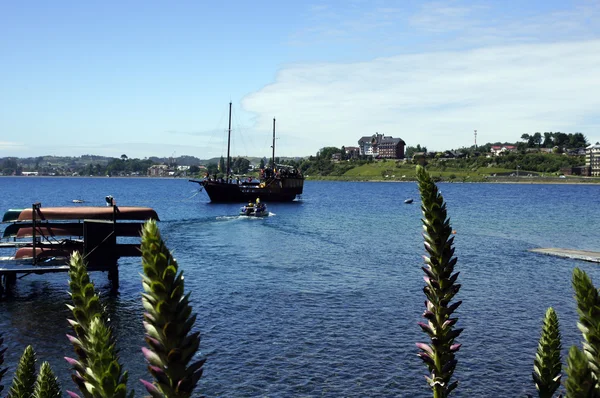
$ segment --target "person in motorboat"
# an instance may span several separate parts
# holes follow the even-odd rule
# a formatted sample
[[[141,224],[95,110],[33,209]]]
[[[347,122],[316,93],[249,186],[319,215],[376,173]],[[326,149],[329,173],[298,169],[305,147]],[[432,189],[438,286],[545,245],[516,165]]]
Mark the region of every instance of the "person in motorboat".
[[[260,202],[260,198],[257,198],[256,201],[256,211],[260,211],[264,209],[265,207],[265,205]]]
[[[247,205],[242,207],[240,213],[241,215],[245,215],[248,216],[253,214],[255,210],[254,205],[251,201]]]
[[[266,213],[266,205],[260,202],[260,198],[257,198],[256,200],[255,213],[257,215],[262,215],[265,211]]]

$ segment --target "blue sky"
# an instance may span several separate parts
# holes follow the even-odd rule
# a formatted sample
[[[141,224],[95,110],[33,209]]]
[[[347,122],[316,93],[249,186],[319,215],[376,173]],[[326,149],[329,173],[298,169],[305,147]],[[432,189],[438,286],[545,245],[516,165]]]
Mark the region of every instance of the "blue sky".
[[[523,133],[554,131],[584,133],[592,143],[600,140],[600,1],[397,1],[369,0],[286,2],[282,1],[233,1],[219,3],[202,1],[0,2],[0,156],[80,155],[85,154],[138,157],[191,155],[203,158],[225,155],[228,101],[233,101],[232,156],[270,156],[273,117],[277,118],[277,154],[283,156],[308,156],[327,146],[355,146],[360,137],[378,132],[404,139],[408,146],[425,145],[430,151],[472,146],[476,129],[478,143],[518,140]]]

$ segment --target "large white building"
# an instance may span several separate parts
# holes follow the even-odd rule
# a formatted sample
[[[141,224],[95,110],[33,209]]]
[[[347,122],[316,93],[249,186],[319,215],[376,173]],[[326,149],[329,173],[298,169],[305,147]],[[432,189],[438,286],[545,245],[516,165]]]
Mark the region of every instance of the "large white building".
[[[591,145],[586,148],[586,166],[589,166],[591,170],[591,176],[600,176],[600,144],[594,144],[596,145]]]

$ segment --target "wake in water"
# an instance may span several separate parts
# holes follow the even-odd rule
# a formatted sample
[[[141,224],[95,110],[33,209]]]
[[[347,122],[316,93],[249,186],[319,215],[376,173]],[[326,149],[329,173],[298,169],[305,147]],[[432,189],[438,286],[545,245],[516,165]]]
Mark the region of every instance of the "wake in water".
[[[266,217],[257,217],[240,215],[236,215],[234,216],[218,216],[217,215],[216,220],[222,221],[239,220],[253,219],[258,220],[265,218]],[[275,213],[270,212],[265,216],[268,217],[272,217],[276,215]]]

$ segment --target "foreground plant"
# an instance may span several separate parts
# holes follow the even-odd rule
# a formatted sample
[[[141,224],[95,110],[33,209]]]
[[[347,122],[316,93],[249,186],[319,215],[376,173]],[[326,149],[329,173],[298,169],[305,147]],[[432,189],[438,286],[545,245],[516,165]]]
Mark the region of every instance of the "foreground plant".
[[[565,384],[567,392],[567,397],[595,397],[599,396],[595,392],[596,381],[592,376],[592,371],[590,367],[590,364],[583,352],[573,345],[569,351],[567,362],[567,378]]]
[[[7,367],[1,368],[1,367],[4,363],[4,355],[7,349],[7,348],[3,346],[4,342],[2,335],[0,335],[0,382],[1,382],[8,369]],[[4,390],[4,386],[0,384],[0,393]]]
[[[60,398],[62,395],[60,385],[57,378],[54,374],[48,362],[43,362],[40,368],[39,374],[35,383],[34,390],[32,398]]]
[[[582,351],[573,346],[569,353],[567,372],[569,376],[567,380],[567,396],[589,396],[600,397],[600,295],[587,274],[578,268],[574,268],[572,284],[575,291],[579,321],[577,325],[583,336]]]
[[[457,363],[455,353],[460,349],[460,344],[454,344],[455,340],[463,330],[453,328],[458,318],[452,318],[453,313],[460,306],[461,301],[450,304],[461,286],[455,283],[459,273],[454,273],[454,267],[457,261],[454,254],[452,231],[446,210],[446,205],[434,182],[423,167],[417,165],[417,176],[422,205],[425,248],[429,256],[423,256],[426,265],[422,268],[425,273],[424,279],[426,284],[423,290],[426,296],[426,309],[422,317],[427,318],[427,323],[419,323],[420,328],[430,337],[430,343],[417,343],[417,347],[421,350],[418,354],[430,371],[430,376],[426,376],[426,380],[432,389],[434,398],[445,398],[457,387],[457,381],[450,382]]]
[[[547,311],[543,322],[542,331],[534,363],[534,370],[532,374],[533,379],[540,398],[552,398],[557,389],[560,387],[561,373],[560,375],[562,365],[561,360],[561,335],[560,335],[558,318],[556,313],[551,306]]]
[[[24,352],[19,361],[7,398],[16,398],[29,397],[33,394],[36,377],[36,367],[35,369],[36,356],[33,347],[29,345],[25,348]]]
[[[85,398],[103,397],[120,398],[127,396],[127,372],[124,372],[120,363],[112,331],[106,324],[103,310],[99,297],[96,293],[82,258],[78,252],[74,252],[71,257],[69,274],[70,278],[70,294],[74,305],[67,305],[73,314],[74,320],[68,320],[75,332],[75,336],[67,335],[73,346],[79,360],[66,357],[65,359],[72,365],[75,372],[72,378]],[[70,397],[80,397],[76,394],[68,391]],[[134,392],[132,390],[129,396],[133,396]]]
[[[154,397],[186,398],[192,396],[195,387],[202,375],[205,358],[189,364],[200,346],[200,332],[190,333],[196,319],[189,302],[189,294],[184,293],[184,280],[182,272],[178,272],[178,265],[161,238],[156,222],[150,219],[143,227],[142,240],[143,290],[142,298],[144,309],[144,324],[148,348],[142,348],[149,365],[148,369],[154,378],[154,383],[142,380],[148,392]]]

